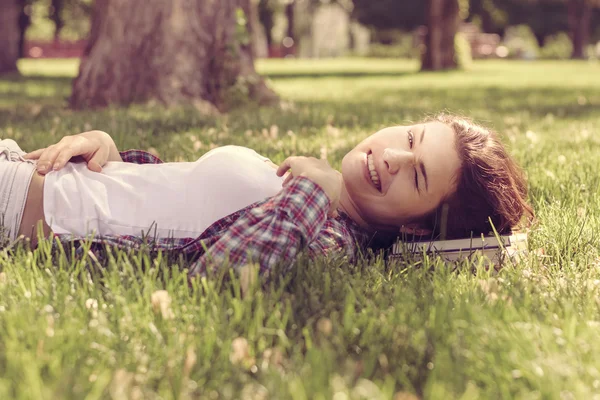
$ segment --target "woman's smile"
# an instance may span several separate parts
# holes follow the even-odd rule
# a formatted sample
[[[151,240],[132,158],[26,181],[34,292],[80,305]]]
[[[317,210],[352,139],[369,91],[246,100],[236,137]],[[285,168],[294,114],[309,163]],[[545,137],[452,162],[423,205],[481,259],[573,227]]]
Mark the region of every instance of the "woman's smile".
[[[380,176],[377,171],[375,165],[372,152],[370,151],[365,154],[364,162],[365,172],[365,177],[368,183],[376,189],[380,194],[381,192],[382,183]]]

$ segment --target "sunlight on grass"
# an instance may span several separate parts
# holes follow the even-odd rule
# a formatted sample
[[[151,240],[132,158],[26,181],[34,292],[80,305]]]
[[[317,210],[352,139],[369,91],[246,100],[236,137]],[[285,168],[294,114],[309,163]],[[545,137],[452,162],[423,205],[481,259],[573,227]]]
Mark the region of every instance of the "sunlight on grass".
[[[75,77],[78,72],[80,62],[79,59],[73,58],[68,59],[20,59],[18,63],[18,67],[21,73],[26,76],[40,76],[63,77]]]
[[[300,260],[287,274],[276,275],[271,283],[261,287],[248,278],[206,279],[189,286],[186,281],[186,261],[174,255],[116,251],[99,260],[89,253],[73,258],[70,249],[53,248],[47,240],[34,250],[19,246],[12,252],[0,250],[0,398],[200,398],[367,399],[463,398],[506,398],[591,399],[600,394],[600,343],[597,339],[600,322],[600,95],[599,64],[583,62],[476,62],[470,71],[417,74],[417,62],[402,60],[333,59],[329,60],[259,60],[258,67],[285,101],[281,108],[239,109],[218,117],[206,117],[189,108],[165,110],[145,106],[76,112],[63,108],[78,66],[75,60],[22,60],[19,65],[26,78],[0,81],[0,138],[15,138],[26,151],[55,143],[61,136],[95,128],[110,132],[120,148],[154,149],[167,161],[194,160],[215,146],[235,144],[251,147],[278,163],[291,154],[326,156],[338,168],[343,155],[364,137],[386,125],[416,121],[442,110],[465,114],[497,129],[527,174],[537,220],[529,234],[529,253],[522,261],[497,273],[466,265],[446,265],[432,258],[419,265],[383,262],[382,257],[366,257],[355,264]]]

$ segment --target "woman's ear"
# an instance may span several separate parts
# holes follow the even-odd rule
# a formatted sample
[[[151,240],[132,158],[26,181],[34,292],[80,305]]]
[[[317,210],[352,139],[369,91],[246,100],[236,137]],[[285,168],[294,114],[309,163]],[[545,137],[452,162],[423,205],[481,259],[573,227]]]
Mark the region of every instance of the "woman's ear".
[[[418,223],[409,223],[402,226],[401,227],[399,232],[403,234],[413,235],[418,236],[422,236],[431,235],[432,231],[432,230],[424,227]]]

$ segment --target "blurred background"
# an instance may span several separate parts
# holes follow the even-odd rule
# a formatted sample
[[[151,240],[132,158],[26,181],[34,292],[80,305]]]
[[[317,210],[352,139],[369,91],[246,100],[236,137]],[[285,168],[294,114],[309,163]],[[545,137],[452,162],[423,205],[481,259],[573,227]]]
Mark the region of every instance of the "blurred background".
[[[132,0],[125,2],[103,0],[0,0],[0,74],[4,76],[47,74],[54,70],[43,63],[19,62],[25,60],[72,59],[72,64],[61,64],[60,68],[76,78],[73,82],[69,103],[72,109],[151,102],[167,105],[202,102],[204,111],[225,111],[250,100],[259,104],[273,103],[280,94],[271,89],[255,69],[255,59],[342,60],[351,58],[367,60],[382,59],[411,60],[420,66],[414,70],[435,71],[470,68],[475,59],[558,60],[562,59],[597,60],[600,56],[600,0],[252,0],[192,1]]]
[[[183,267],[177,269],[167,257],[117,254],[106,269],[97,268],[91,257],[69,257],[69,251],[54,256],[49,245],[16,253],[0,252],[0,399],[94,398],[181,399],[488,399],[600,399],[600,391],[600,170],[600,0],[0,0],[0,138],[13,138],[26,152],[53,144],[64,136],[98,128],[111,134],[119,149],[144,149],[168,161],[193,161],[214,147],[232,144],[249,147],[279,164],[292,155],[320,156],[338,169],[345,154],[367,136],[388,125],[409,125],[441,111],[465,115],[495,129],[527,174],[531,201],[538,221],[528,234],[530,257],[498,273],[429,260],[422,264],[390,265],[380,261],[296,263],[283,287],[241,298],[236,288],[206,279],[190,296]],[[150,293],[167,289],[176,318],[165,322],[151,312]],[[247,341],[243,362],[232,362],[232,342]],[[255,107],[277,99],[275,107]]]
[[[253,39],[255,55],[262,58],[296,57],[301,58],[336,57],[352,55],[369,57],[420,58],[424,50],[425,38],[428,30],[427,1],[409,0],[253,0],[251,6],[255,8],[258,25]],[[460,22],[455,40],[458,48],[476,58],[559,59],[600,57],[600,2],[592,0],[458,0],[457,4]],[[19,58],[81,57],[85,51],[92,21],[93,0],[9,0],[16,3],[18,10]],[[1,30],[9,29],[8,23]]]

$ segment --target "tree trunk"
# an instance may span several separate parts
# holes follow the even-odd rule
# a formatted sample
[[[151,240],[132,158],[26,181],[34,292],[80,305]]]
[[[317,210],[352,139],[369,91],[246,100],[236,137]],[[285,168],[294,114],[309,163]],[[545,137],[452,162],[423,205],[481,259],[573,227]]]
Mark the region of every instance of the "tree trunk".
[[[295,50],[297,46],[297,39],[295,21],[295,0],[293,0],[287,4],[285,8],[285,15],[287,20],[286,37],[291,39],[291,46],[283,46],[283,55],[286,56],[291,55],[295,55]]]
[[[292,1],[287,4],[285,8],[285,12],[287,23],[286,33],[287,37],[289,37],[295,40],[295,6],[294,1]]]
[[[54,22],[55,26],[54,35],[54,41],[56,45],[60,40],[60,34],[65,24],[62,18],[62,12],[64,5],[64,0],[51,0],[52,13],[50,15],[50,19]]]
[[[573,47],[571,58],[576,59],[586,59],[586,48],[589,42],[591,15],[591,3],[587,0],[568,0],[568,20],[570,35],[572,41]]]
[[[27,29],[31,23],[31,18],[26,12],[25,8],[28,3],[26,0],[18,0],[19,13],[18,22],[19,32],[18,55],[18,59],[26,57],[25,50],[25,36]]]
[[[539,32],[534,32],[534,35],[536,39],[537,43],[540,48],[544,47],[545,43],[545,36],[543,33]]]
[[[16,0],[0,0],[0,74],[18,73],[17,62],[19,55],[19,46],[20,32],[19,27],[20,1]]]
[[[129,0],[125,1],[105,0],[96,0],[87,56],[83,57],[78,77],[74,81],[70,103],[73,108],[98,107],[150,102],[171,105],[189,103],[199,106],[207,112],[226,109],[234,103],[251,99],[263,104],[276,100],[276,96],[256,73],[251,49],[250,14],[250,0]]]
[[[457,67],[457,62],[455,58],[454,39],[459,27],[459,7],[458,0],[427,0],[427,32],[425,38],[425,44],[426,48],[422,58],[421,70],[438,70],[453,69]]]
[[[274,13],[269,4],[269,0],[260,0],[258,4],[258,14],[259,20],[264,28],[267,45],[269,50],[273,44],[272,34],[272,30],[274,26]]]

